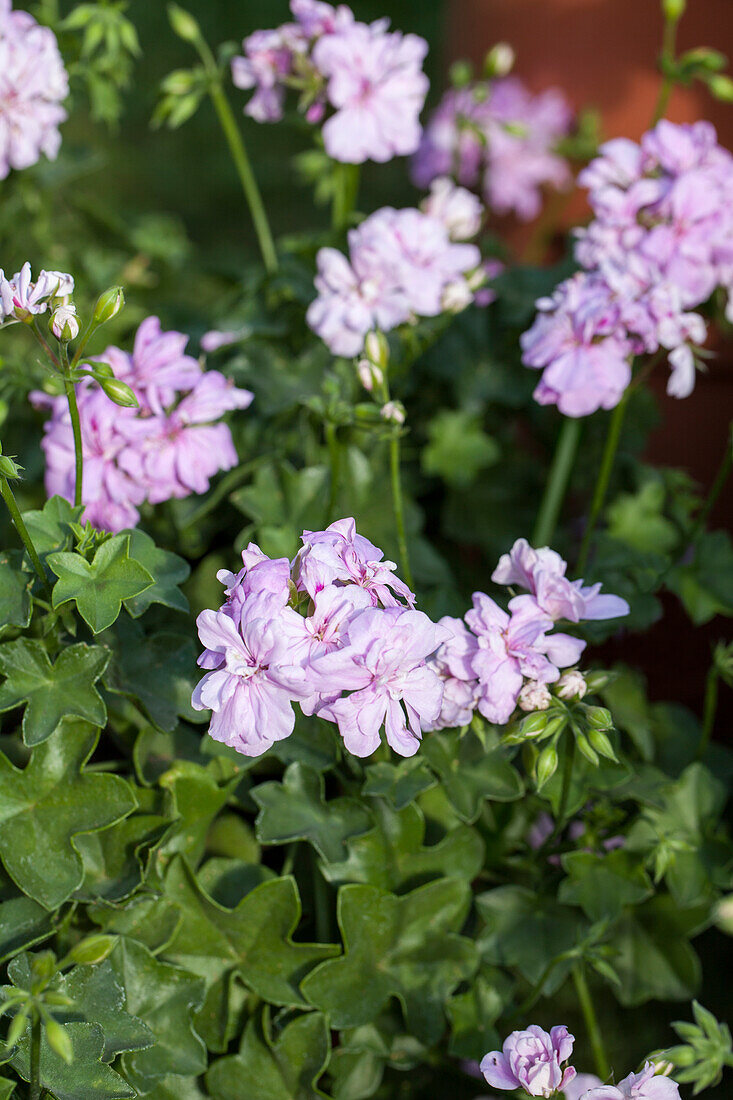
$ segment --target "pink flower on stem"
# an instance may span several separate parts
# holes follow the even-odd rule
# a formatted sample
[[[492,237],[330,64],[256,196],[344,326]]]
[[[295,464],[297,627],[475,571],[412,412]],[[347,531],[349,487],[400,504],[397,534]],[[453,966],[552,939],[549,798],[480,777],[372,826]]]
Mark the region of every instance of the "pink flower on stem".
[[[446,616],[440,619],[438,625],[448,631],[448,636],[433,655],[428,658],[427,665],[442,679],[444,691],[440,712],[431,729],[457,728],[468,725],[477,706],[479,697],[479,686],[472,662],[478,651],[479,644],[476,638],[468,629],[462,620]]]
[[[62,140],[58,128],[68,115],[62,105],[69,92],[68,79],[54,34],[49,28],[40,26],[28,12],[12,10],[10,0],[0,0],[0,179],[6,178],[11,169],[25,169],[37,162],[42,154],[53,160],[57,155]]]
[[[60,272],[42,270],[34,283],[32,279],[31,264],[26,262],[18,273],[8,280],[0,268],[0,322],[9,318],[19,320],[45,313],[52,301],[65,299],[74,291],[74,281],[71,275]]]
[[[206,650],[198,662],[209,670],[193,692],[192,704],[197,710],[211,709],[212,716],[209,732],[214,739],[230,745],[246,756],[258,756],[293,732],[295,717],[291,701],[305,695],[303,670],[291,666],[283,627],[288,615],[297,617],[295,612],[280,607],[264,594],[253,598],[238,626],[225,612],[203,611],[197,619],[199,635]]]
[[[492,1051],[484,1057],[480,1064],[481,1072],[492,1087],[504,1090],[523,1089],[528,1096],[548,1098],[566,1087],[576,1075],[575,1069],[564,1065],[572,1055],[574,1039],[565,1026],[554,1026],[549,1034],[537,1025],[531,1025],[525,1031],[513,1031],[504,1042],[502,1051]]]
[[[581,1100],[680,1100],[679,1085],[668,1077],[655,1075],[655,1068],[652,1063],[647,1063],[641,1073],[631,1073],[616,1086],[599,1084],[582,1095]]]
[[[421,612],[393,607],[388,609],[371,608],[358,614],[347,626],[345,645],[336,651],[313,660],[309,667],[309,678],[321,693],[351,691],[349,695],[338,698],[319,713],[337,723],[347,749],[358,757],[370,756],[380,744],[380,729],[384,726],[387,743],[401,756],[412,756],[418,750],[423,730],[432,724],[440,712],[443,685],[436,674],[426,666],[425,659],[436,650],[446,634]]]
[[[303,546],[296,558],[294,572],[298,589],[307,592],[313,598],[326,586],[334,584],[355,584],[365,589],[369,594],[373,605],[380,603],[385,607],[400,606],[398,597],[410,606],[414,605],[415,597],[405,583],[395,574],[396,563],[384,560],[383,551],[357,532],[354,518],[346,518],[332,523],[324,532],[303,531]]]
[[[509,586],[518,586],[528,590],[535,599],[539,611],[545,613],[554,621],[562,619],[576,623],[583,621],[601,620],[628,615],[630,610],[627,602],[618,596],[600,593],[601,585],[583,586],[582,580],[570,581],[564,576],[568,565],[556,552],[547,547],[534,550],[525,539],[518,539],[510,552],[502,556],[492,576],[494,582]]]
[[[529,597],[519,597],[512,601],[511,614],[504,611],[487,595],[477,592],[473,598],[474,607],[465,616],[466,622],[478,639],[478,650],[472,661],[472,668],[479,681],[479,710],[490,722],[506,724],[514,710],[525,679],[549,684],[560,678],[560,668],[575,665],[585,647],[585,642],[564,634],[548,634],[554,625],[553,620],[541,612]]]
[[[326,152],[337,161],[359,164],[369,160],[384,162],[394,157],[414,153],[422,136],[419,118],[428,88],[428,81],[421,67],[428,49],[425,40],[415,35],[387,31],[384,21],[369,25],[354,23],[333,34],[326,34],[319,38],[311,55],[316,69],[327,81],[326,95],[336,112],[323,124],[323,136]]]

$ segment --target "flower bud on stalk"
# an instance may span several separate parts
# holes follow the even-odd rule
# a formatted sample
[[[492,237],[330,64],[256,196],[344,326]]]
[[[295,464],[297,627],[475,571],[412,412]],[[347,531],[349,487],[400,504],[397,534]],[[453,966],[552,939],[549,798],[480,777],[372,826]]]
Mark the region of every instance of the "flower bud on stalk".
[[[52,1017],[49,1015],[44,1018],[44,1026],[46,1038],[49,1046],[66,1064],[71,1064],[73,1060],[73,1048],[71,1040],[68,1033],[64,1027]]]
[[[536,767],[537,787],[538,790],[542,789],[555,773],[558,766],[558,755],[556,747],[552,744],[548,744],[541,752],[538,758]]]
[[[110,320],[116,316],[124,306],[125,302],[123,290],[121,287],[113,287],[101,294],[96,303],[93,315],[94,324],[102,324]]]
[[[375,386],[381,386],[384,380],[384,373],[382,369],[366,358],[361,358],[357,364],[357,373],[362,384],[368,392],[372,392]]]
[[[405,423],[406,415],[404,407],[400,401],[389,401],[381,409],[381,417],[386,421],[401,425]]]
[[[67,343],[78,336],[80,328],[78,319],[76,315],[76,307],[72,304],[57,307],[51,316],[49,326],[52,333],[58,340]]]
[[[586,695],[588,688],[585,678],[579,670],[572,670],[563,674],[557,682],[556,687],[556,693],[558,697],[564,700],[580,700]]]
[[[484,72],[488,79],[507,76],[514,67],[516,56],[514,49],[507,43],[502,42],[497,44],[487,53],[484,64]]]
[[[386,337],[382,332],[370,331],[365,338],[365,353],[368,359],[375,365],[383,370],[387,367],[389,360],[389,345]]]
[[[541,711],[548,709],[552,702],[552,697],[546,685],[535,681],[528,681],[521,690],[518,699],[518,704],[521,709],[526,712]]]
[[[175,4],[172,3],[168,5],[168,13],[171,26],[174,31],[182,40],[190,42],[195,42],[199,39],[201,34],[199,26],[194,17],[188,12]]]
[[[676,22],[680,20],[686,11],[687,0],[663,0],[662,6],[665,19],[670,22]]]
[[[708,81],[708,85],[712,94],[718,99],[727,103],[733,103],[733,80],[725,75],[719,74],[711,77]]]
[[[103,378],[98,379],[100,385],[105,394],[118,406],[131,408],[138,407],[139,403],[134,391],[125,383],[115,377]]]

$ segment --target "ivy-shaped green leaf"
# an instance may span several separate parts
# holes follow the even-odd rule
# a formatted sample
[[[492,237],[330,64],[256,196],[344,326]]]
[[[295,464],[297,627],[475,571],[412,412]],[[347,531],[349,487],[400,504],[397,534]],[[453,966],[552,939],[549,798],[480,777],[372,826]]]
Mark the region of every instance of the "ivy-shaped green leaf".
[[[0,1077],[0,1100],[10,1100],[15,1091],[16,1082],[10,1080],[3,1076],[4,1077]]]
[[[196,866],[202,858],[212,823],[227,803],[239,779],[237,773],[220,782],[216,774],[190,762],[180,761],[159,778],[160,785],[172,795],[171,817],[175,819],[157,854],[158,870],[163,873],[171,859],[178,854],[185,856],[192,866]]]
[[[122,1055],[122,1064],[127,1079],[143,1095],[149,1093],[155,1084],[171,1074],[194,1077],[204,1072],[207,1062],[205,1045],[192,1026],[192,1012],[202,1004],[205,986],[201,979],[182,969],[160,962],[141,944],[125,938],[116,947],[111,959],[117,978],[125,991],[127,1011],[142,1020],[154,1035],[155,1043],[148,1049]]]
[[[31,615],[31,604],[30,589],[34,575],[20,569],[21,554],[3,553],[0,557],[0,629],[11,626],[20,627],[28,626]]]
[[[437,776],[447,797],[462,820],[471,823],[477,819],[485,800],[504,802],[519,799],[523,792],[523,784],[519,773],[508,761],[506,751],[498,746],[487,749],[472,731],[463,736],[454,731],[442,731],[425,737],[420,752]]]
[[[416,756],[402,761],[397,764],[389,762],[380,762],[366,766],[365,782],[362,791],[364,795],[384,798],[395,810],[400,810],[413,802],[421,794],[435,785],[437,781],[424,759]]]
[[[592,921],[613,920],[620,915],[625,907],[637,905],[649,898],[653,892],[652,883],[642,867],[627,851],[615,850],[602,855],[580,851],[568,853],[562,857],[562,864],[568,876],[560,885],[558,900],[564,904],[579,905]]]
[[[41,510],[32,510],[24,513],[23,519],[37,552],[42,559],[51,552],[66,549],[73,545],[73,535],[70,524],[79,523],[83,511],[83,507],[74,507],[65,498],[55,495],[49,499]]]
[[[23,896],[9,899],[0,903],[0,964],[12,956],[48,938],[54,931],[53,919],[51,914],[34,900],[28,897]]]
[[[630,1007],[652,1000],[682,1001],[691,999],[699,985],[701,973],[699,959],[688,940],[703,929],[709,918],[709,905],[702,905],[689,909],[681,909],[670,896],[661,894],[625,914],[615,930],[613,967],[620,979],[620,985],[612,987],[622,1005]]]
[[[113,656],[105,677],[105,683],[110,691],[128,696],[141,704],[154,724],[166,731],[172,731],[178,723],[180,717],[198,723],[205,719],[191,707],[191,694],[197,679],[196,649],[190,636],[167,631],[160,631],[147,636],[140,624],[124,617],[103,638],[105,646],[112,650]]]
[[[87,773],[83,768],[95,747],[98,734],[84,726],[68,727],[32,750],[31,759],[22,771],[0,753],[0,855],[7,871],[22,891],[50,910],[56,908],[80,886],[83,878],[83,863],[74,843],[78,835],[104,828],[125,817],[135,809],[136,803],[131,787],[119,776]]]
[[[287,768],[282,782],[268,782],[255,787],[250,793],[260,810],[256,823],[258,840],[264,844],[282,844],[296,839],[309,841],[326,861],[335,862],[346,858],[345,841],[367,831],[372,823],[370,816],[360,803],[350,798],[336,798],[326,803],[324,796],[325,784],[323,776],[303,764],[295,762]]]
[[[149,1048],[155,1042],[152,1033],[145,1023],[127,1011],[124,990],[117,980],[111,961],[107,959],[95,966],[78,966],[61,976],[53,983],[52,988],[70,998],[72,1005],[68,1008],[55,1009],[55,1016],[63,1022],[85,1021],[98,1024],[102,1029],[104,1040],[104,1048],[101,1056],[103,1061],[110,1062],[120,1053]]]
[[[6,711],[26,703],[22,724],[23,738],[27,745],[38,745],[52,735],[66,717],[81,718],[100,728],[106,724],[106,707],[95,685],[102,675],[109,661],[109,653],[101,647],[81,643],[64,647],[52,665],[44,646],[38,641],[22,638],[0,646],[0,671],[6,678],[0,689],[0,711]]]
[[[101,1060],[104,1042],[101,1028],[97,1024],[76,1022],[63,1025],[72,1047],[73,1057],[70,1065],[50,1048],[43,1033],[41,1042],[40,1071],[41,1084],[58,1100],[124,1100],[135,1097],[135,1092],[119,1075]],[[10,1063],[25,1081],[29,1081],[29,1039],[27,1033],[18,1046]]]
[[[189,608],[188,601],[179,586],[186,581],[190,573],[190,567],[184,559],[175,554],[157,547],[152,538],[139,529],[122,532],[129,535],[129,549],[130,557],[142,565],[153,578],[154,584],[141,594],[125,599],[125,607],[134,618],[140,617],[154,602],[172,609],[187,612]]]
[[[323,873],[328,880],[335,883],[356,882],[367,883],[384,889],[402,892],[410,887],[440,876],[470,880],[476,876],[483,865],[484,845],[478,833],[467,825],[458,825],[435,845],[424,847],[425,820],[421,810],[413,804],[396,813],[385,803],[377,801],[373,811],[377,824],[370,832],[347,841],[348,858],[344,861],[323,864]]]
[[[477,938],[477,944],[485,962],[492,966],[513,967],[531,984],[537,984],[551,963],[576,945],[587,925],[579,913],[569,908],[559,906],[554,899],[542,897],[530,889],[517,886],[502,886],[478,896],[476,903],[486,927]],[[571,967],[571,961],[564,960],[557,963],[545,981],[544,988],[547,993],[554,992],[564,981]]]
[[[102,832],[77,837],[76,844],[84,862],[84,882],[74,897],[84,901],[106,900],[110,902],[118,902],[129,896],[142,882],[150,852],[170,828],[171,816],[144,810],[154,811],[156,799],[161,793],[137,788],[136,795],[141,812],[135,813]]]
[[[154,578],[141,564],[129,556],[130,535],[120,534],[109,539],[99,546],[91,563],[79,553],[60,552],[50,554],[47,559],[50,567],[59,579],[54,586],[52,594],[53,607],[57,608],[72,600],[76,603],[79,613],[95,635],[112,625],[119,616],[123,601],[139,595],[154,584]]]
[[[356,1027],[371,1022],[392,997],[397,997],[402,1005],[410,1032],[425,1042],[436,1042],[445,1028],[444,1005],[457,986],[472,975],[479,961],[473,942],[459,935],[471,903],[470,884],[457,880],[444,880],[427,884],[401,898],[372,886],[348,885],[340,889],[338,897],[338,920],[344,943],[344,956],[323,963],[304,979],[301,989],[309,1002],[327,1014],[332,1029]]]
[[[221,1059],[212,1066],[206,1076],[206,1084],[214,1100],[315,1100],[325,1096],[315,1085],[328,1064],[330,1049],[329,1031],[324,1016],[317,1012],[301,1016],[287,1024],[275,1041],[251,1019],[247,1025],[238,1054]]]
[[[293,942],[292,937],[301,916],[299,895],[293,877],[284,877],[263,882],[244,897],[236,908],[229,909],[216,903],[206,894],[185,862],[177,858],[172,864],[165,883],[165,896],[180,907],[183,919],[166,951],[167,955],[196,970],[218,978],[228,971],[236,970],[249,988],[269,1003],[296,1007],[305,1003],[299,987],[302,978],[318,963],[338,952],[336,945]]]

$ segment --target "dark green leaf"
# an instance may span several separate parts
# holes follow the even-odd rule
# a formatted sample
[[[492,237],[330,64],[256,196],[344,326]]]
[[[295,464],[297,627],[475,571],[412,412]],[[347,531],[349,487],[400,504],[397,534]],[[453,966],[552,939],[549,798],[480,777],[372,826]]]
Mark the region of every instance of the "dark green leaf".
[[[130,785],[118,776],[88,773],[83,769],[96,744],[97,734],[84,727],[68,727],[34,749],[25,770],[16,769],[4,755],[0,754],[0,854],[7,871],[22,890],[48,909],[56,908],[80,886],[83,878],[83,864],[74,841],[75,836],[104,828],[125,817],[135,809],[135,799]]]
[[[154,584],[141,594],[125,599],[125,607],[134,618],[141,616],[154,602],[176,610],[188,612],[188,602],[179,586],[186,581],[190,573],[190,568],[185,560],[177,555],[157,547],[153,539],[142,531],[135,529],[129,531],[129,549],[130,557],[142,565],[153,578]]]
[[[623,916],[614,936],[615,957],[612,963],[621,980],[619,988],[614,990],[622,1004],[628,1007],[645,1003],[650,1000],[688,1001],[698,989],[700,978],[700,965],[696,954],[689,942],[689,938],[700,930],[707,918],[708,906],[702,906],[688,910],[680,909],[670,896],[661,895]]]
[[[569,877],[560,885],[558,900],[563,903],[580,906],[591,921],[612,920],[619,916],[625,907],[637,905],[649,898],[653,892],[652,884],[644,870],[632,856],[623,850],[615,850],[602,855],[579,851],[566,854],[562,858],[562,864]]]
[[[0,689],[0,711],[6,711],[26,703],[22,726],[25,744],[33,746],[45,741],[67,716],[81,718],[100,728],[106,723],[106,708],[95,686],[108,664],[110,654],[101,647],[81,643],[65,647],[52,664],[42,643],[28,639],[21,638],[0,646],[0,670],[6,678]]]
[[[68,1064],[49,1047],[44,1033],[41,1044],[41,1084],[50,1091],[57,1100],[118,1100],[135,1097],[135,1092],[120,1076],[101,1060],[103,1049],[103,1037],[101,1028],[96,1024],[76,1022],[65,1025],[64,1029],[71,1043],[73,1054],[72,1063]],[[29,1040],[27,1034],[17,1048],[11,1060],[11,1064],[25,1081],[29,1081]]]
[[[435,845],[424,847],[425,820],[420,809],[414,805],[396,813],[385,803],[376,802],[373,811],[377,824],[370,832],[347,842],[348,858],[342,862],[325,863],[322,871],[328,880],[336,883],[360,882],[402,892],[418,884],[440,876],[470,880],[477,875],[483,864],[484,845],[477,832],[465,825],[459,825]]]
[[[411,803],[422,793],[435,785],[436,780],[425,761],[416,756],[397,763],[379,762],[367,766],[363,791],[365,795],[385,798],[394,809],[400,810]]]
[[[196,648],[188,635],[163,631],[147,637],[140,624],[128,619],[121,619],[104,638],[104,644],[113,651],[113,657],[105,677],[105,682],[110,691],[126,695],[142,704],[152,721],[163,730],[172,731],[178,723],[179,716],[189,721],[200,722],[206,719],[191,707],[191,694],[197,679]]]
[[[213,1065],[206,1076],[207,1086],[215,1100],[314,1100],[325,1095],[315,1085],[327,1066],[330,1052],[330,1038],[325,1018],[316,1012],[299,1017],[288,1024],[274,1041],[251,1020],[247,1025],[238,1054],[220,1060]]]
[[[346,858],[345,841],[368,830],[372,824],[370,816],[360,803],[350,798],[338,798],[326,802],[324,798],[325,783],[323,777],[303,764],[293,763],[287,768],[282,782],[267,782],[256,787],[249,793],[260,809],[256,824],[258,838],[262,844],[280,844],[295,840],[308,840],[326,861],[335,862]]]
[[[461,486],[470,484],[479,472],[499,461],[500,451],[497,442],[484,431],[477,416],[465,410],[442,410],[434,416],[427,426],[429,441],[422,453],[422,466],[425,474],[441,476],[448,483]]]
[[[166,896],[182,910],[183,920],[167,949],[167,954],[193,969],[218,977],[230,970],[236,970],[248,987],[265,1000],[273,1004],[296,1006],[304,1004],[299,988],[301,980],[315,964],[334,955],[339,949],[333,945],[293,942],[292,937],[300,918],[300,902],[294,879],[287,877],[263,882],[244,897],[236,908],[229,909],[215,903],[201,888],[190,869],[179,859],[172,864],[165,884]]]
[[[0,962],[48,938],[53,933],[53,921],[51,915],[35,901],[27,897],[16,897],[0,903]]]
[[[30,623],[31,607],[30,588],[33,581],[33,574],[23,571],[19,568],[21,556],[4,553],[0,557],[0,629],[10,626],[25,627]]]
[[[130,535],[122,534],[111,538],[99,546],[91,564],[79,553],[60,552],[48,555],[48,564],[59,579],[53,587],[53,606],[56,608],[72,600],[76,603],[79,613],[96,635],[112,625],[119,616],[123,601],[139,595],[155,583],[149,571],[129,556]]]
[[[461,818],[469,823],[475,821],[485,800],[510,801],[520,798],[523,792],[523,784],[520,775],[508,761],[506,750],[496,747],[487,749],[472,731],[463,736],[455,731],[444,731],[425,736],[421,752],[435,772],[448,798]]]
[[[338,897],[338,918],[344,944],[344,956],[319,965],[301,984],[307,1000],[328,1015],[331,1028],[350,1028],[371,1022],[392,997],[397,997],[402,1005],[410,1031],[425,1042],[435,1042],[445,1028],[444,1005],[459,983],[472,975],[478,962],[475,944],[459,935],[469,909],[471,897],[469,884],[458,880],[432,882],[401,898],[372,886],[348,885],[341,888]]]
[[[100,1025],[103,1034],[104,1046],[101,1057],[103,1061],[110,1062],[120,1053],[143,1049],[151,1046],[154,1040],[152,1033],[145,1024],[127,1011],[124,990],[118,982],[110,958],[94,966],[78,966],[58,978],[51,988],[68,996],[73,1003],[69,1009],[55,1009],[55,1016],[62,1022],[67,1023],[81,1020]]]
[[[207,1062],[205,1045],[191,1026],[192,1010],[198,1008],[203,1001],[204,983],[198,978],[182,969],[160,962],[141,944],[126,939],[121,941],[110,958],[118,980],[125,990],[127,1011],[142,1020],[153,1034],[156,1043],[148,1049],[122,1055],[122,1063],[127,1079],[140,1093],[147,1094],[157,1082],[171,1074],[195,1076],[205,1071]]]
[[[80,522],[83,509],[72,505],[62,497],[55,495],[48,500],[42,510],[25,512],[23,518],[30,536],[39,555],[42,559],[51,552],[66,549],[73,545],[73,536],[70,524]]]

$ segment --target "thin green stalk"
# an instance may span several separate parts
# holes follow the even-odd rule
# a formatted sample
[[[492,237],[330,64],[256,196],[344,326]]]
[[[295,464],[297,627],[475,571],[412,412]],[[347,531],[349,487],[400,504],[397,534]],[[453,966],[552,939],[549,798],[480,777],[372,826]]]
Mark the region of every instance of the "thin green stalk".
[[[673,19],[665,18],[665,23],[661,59],[661,63],[665,67],[674,63],[676,54],[676,47],[677,31],[680,17]],[[656,125],[665,115],[675,83],[674,77],[665,72],[654,112],[652,125]]]
[[[414,583],[411,571],[406,533],[400,466],[400,438],[395,433],[390,440],[389,447],[391,487],[397,531],[398,544],[403,578],[410,589],[414,591]]]
[[[567,809],[572,783],[572,777],[576,752],[576,744],[575,737],[569,735],[569,743],[565,759],[562,779],[561,796],[554,830],[552,835],[553,839],[560,835],[565,824],[567,816]]]
[[[702,726],[700,739],[697,754],[698,758],[702,758],[705,754],[711,739],[714,727],[717,709],[719,682],[719,676],[717,668],[714,662],[708,672],[706,682]]]
[[[535,547],[545,546],[552,540],[557,524],[576,455],[583,428],[583,420],[576,418],[565,418],[558,439],[547,483],[533,532],[532,541]]]
[[[80,507],[82,503],[83,475],[83,445],[79,412],[74,382],[71,377],[67,346],[61,343],[61,358],[64,381],[64,386],[69,408],[75,449],[75,506]]]
[[[50,591],[46,574],[32,540],[23,519],[11,488],[6,477],[0,475],[0,492],[7,507],[14,525],[25,547],[34,568],[42,582],[50,599]]]
[[[333,200],[332,211],[332,225],[335,230],[341,230],[347,227],[351,216],[356,206],[358,194],[360,175],[359,165],[343,163],[336,166],[336,183]]]
[[[30,1045],[30,1067],[29,1100],[40,1100],[41,1094],[40,1065],[41,1041],[41,1023],[40,1014],[34,1010],[31,1032]]]
[[[277,255],[268,219],[251,163],[235,116],[222,84],[220,70],[208,44],[200,35],[193,41],[209,77],[209,93],[230,150],[251,215],[265,267],[269,274],[276,272],[278,267]]]
[[[329,452],[330,470],[330,481],[326,520],[329,525],[333,520],[337,504],[340,484],[342,450],[337,431],[336,426],[329,422],[325,423],[325,434]]]
[[[612,413],[602,459],[600,472],[596,484],[576,569],[578,575],[583,576],[587,564],[597,522],[604,504],[619,442],[630,391],[628,388]]]
[[[579,1002],[584,1019],[594,1059],[596,1072],[602,1081],[607,1081],[611,1072],[598,1020],[593,1002],[582,965],[578,963],[573,969],[572,974]]]

